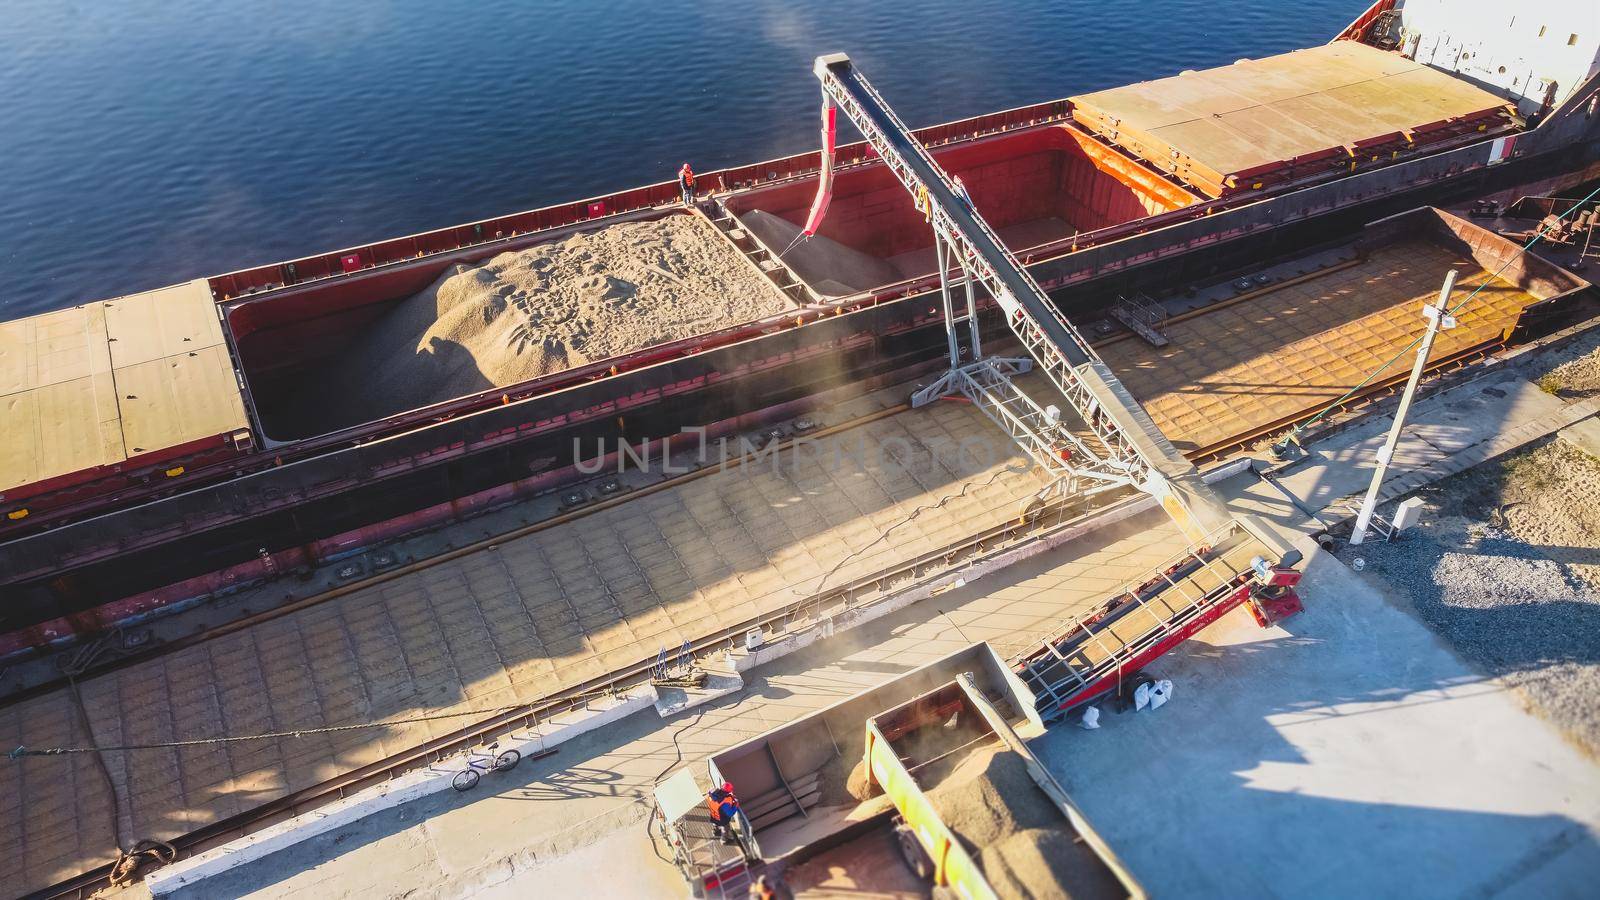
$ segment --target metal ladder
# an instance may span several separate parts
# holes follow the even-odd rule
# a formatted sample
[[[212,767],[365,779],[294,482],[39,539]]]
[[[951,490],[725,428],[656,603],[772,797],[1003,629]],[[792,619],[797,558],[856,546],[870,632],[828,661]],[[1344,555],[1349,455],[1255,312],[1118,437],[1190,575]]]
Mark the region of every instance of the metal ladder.
[[[1093,479],[1099,489],[1130,485],[1154,494],[1193,541],[1208,529],[1196,517],[1196,505],[1203,506],[1206,520],[1223,520],[1220,503],[1193,475],[1194,467],[1168,442],[1080,333],[1064,318],[972,205],[955,193],[952,181],[845,54],[818,57],[814,68],[824,94],[824,114],[834,104],[851,119],[887,167],[914,198],[936,234],[951,370],[913,396],[914,407],[953,393],[963,394],[1009,432],[1033,461],[1057,477],[1062,489],[1071,490],[1084,478]],[[1100,446],[1092,450],[1059,424],[1059,414],[1030,400],[1011,380],[1029,369],[1026,360],[983,357],[977,338],[975,284],[981,284],[1000,306],[1006,322],[1036,365],[1078,414]],[[972,359],[963,362],[960,344],[965,329]],[[964,292],[964,309],[957,310],[951,294],[956,287]],[[1181,493],[1171,479],[1185,478]],[[951,260],[961,271],[952,277]]]
[[[1243,601],[1256,574],[1259,548],[1247,531],[1232,523],[1213,533],[1211,542],[1172,558],[1166,565],[1152,569],[1145,580],[1109,599],[1094,613],[1073,619],[1041,641],[1037,648],[1014,657],[1014,669],[1039,700],[1040,713],[1050,721],[1114,687],[1120,680]]]
[[[786,296],[800,307],[819,302],[819,298],[804,283],[792,269],[750,233],[726,206],[720,197],[698,202],[696,207],[752,264]]]
[[[1110,315],[1148,343],[1157,348],[1168,346],[1170,341],[1165,332],[1165,326],[1168,315],[1166,309],[1147,296],[1140,294],[1133,296],[1120,296],[1108,311]]]
[[[715,833],[709,810],[701,808],[684,817],[677,825],[682,839],[686,865],[692,868],[697,883],[703,887],[709,882],[715,882],[705,889],[706,896],[720,900],[745,900],[756,873],[752,872],[752,864],[746,857],[741,844],[726,844]]]

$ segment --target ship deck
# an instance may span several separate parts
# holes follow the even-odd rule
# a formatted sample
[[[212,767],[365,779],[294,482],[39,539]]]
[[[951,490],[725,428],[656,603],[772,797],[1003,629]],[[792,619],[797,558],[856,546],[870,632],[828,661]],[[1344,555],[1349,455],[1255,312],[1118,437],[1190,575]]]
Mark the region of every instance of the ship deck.
[[[399,579],[82,683],[83,704],[100,745],[115,745],[323,727],[342,723],[482,710],[535,701],[746,619],[896,565],[1012,519],[1044,481],[1005,451],[989,463],[954,452],[964,439],[978,437],[1009,452],[1002,436],[971,406],[946,402],[817,439],[806,452],[786,451],[775,464],[752,463],[711,474]],[[167,839],[460,728],[473,719],[457,718],[373,730],[109,755],[112,777],[124,797],[124,834]],[[108,861],[113,853],[109,799],[92,754],[0,768],[0,814],[8,823],[0,880],[29,891]],[[60,691],[0,710],[0,731],[9,747],[86,745],[71,691]]]
[[[0,323],[0,494],[18,487],[141,461],[153,462],[160,453],[194,447],[196,442],[229,440],[248,425],[243,399],[209,288],[203,280]]]
[[[80,681],[84,708],[100,746],[303,729],[299,737],[105,755],[122,803],[121,831],[127,841],[184,833],[452,732],[474,717],[321,734],[314,729],[343,724],[486,710],[535,701],[803,600],[822,589],[873,576],[1012,520],[1043,483],[1037,472],[1007,469],[1021,460],[998,430],[973,406],[950,402],[861,420],[772,462],[708,472],[329,600]],[[1422,323],[1416,307],[1453,265],[1482,274],[1474,259],[1434,244],[1401,243],[1352,258],[1323,260],[1313,275],[1215,304],[1171,325],[1172,345],[1159,350],[1129,338],[1101,350],[1164,431],[1194,449],[1217,437],[1263,428],[1336,395],[1367,363],[1400,353]],[[93,754],[23,760],[0,769],[0,813],[10,825],[0,836],[0,880],[31,891],[107,862],[113,854],[110,798]],[[38,748],[89,745],[71,690],[60,689],[0,708],[0,743]],[[1464,311],[1452,342],[1494,338],[1533,297],[1494,286]],[[1075,596],[1092,584],[1094,603],[1146,569],[1097,555],[1073,575]],[[269,585],[234,601],[242,605],[281,602],[283,587]],[[952,452],[974,438],[1002,451],[987,459]],[[1001,592],[988,599],[1000,610],[1029,599]]]
[[[1239,438],[1312,414],[1361,385],[1405,377],[1415,354],[1402,351],[1425,331],[1420,307],[1436,298],[1445,272],[1453,268],[1461,272],[1451,304],[1461,304],[1474,289],[1482,288],[1457,315],[1458,327],[1440,332],[1429,359],[1437,362],[1499,340],[1539,298],[1491,274],[1472,258],[1428,241],[1409,240],[1327,265],[1304,276],[1286,280],[1227,305],[1174,321],[1166,330],[1172,344],[1159,350],[1132,338],[1101,348],[1101,355],[1180,449],[1195,455],[1230,445]]]
[[[1426,142],[1454,123],[1470,123],[1471,129],[1506,107],[1506,101],[1465,81],[1395,54],[1353,41],[1338,41],[1325,45],[1073,97],[1075,120],[1214,197],[1251,186],[1249,176],[1291,166],[1297,162],[1331,158],[1338,167],[1370,148],[1398,140],[1403,147]]]

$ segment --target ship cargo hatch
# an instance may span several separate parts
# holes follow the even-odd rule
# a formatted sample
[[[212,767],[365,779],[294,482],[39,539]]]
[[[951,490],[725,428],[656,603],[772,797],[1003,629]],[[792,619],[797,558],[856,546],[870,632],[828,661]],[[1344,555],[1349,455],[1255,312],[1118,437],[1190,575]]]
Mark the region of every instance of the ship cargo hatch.
[[[1074,121],[1208,196],[1222,197],[1303,178],[1353,171],[1363,165],[1382,164],[1432,144],[1479,133],[1497,133],[1514,128],[1507,101],[1468,82],[1409,59],[1353,41],[1337,41],[1330,44],[1072,97]]]
[[[322,281],[228,304],[228,321],[264,432],[270,441],[297,441],[420,410],[436,410],[465,401],[481,405],[484,397],[570,382],[581,373],[600,377],[613,362],[716,331],[787,316],[797,307],[697,211],[659,210],[558,229],[495,245],[455,264],[419,262],[365,279]]]
[[[1050,243],[1069,249],[1074,235],[1186,207],[1201,198],[1069,125],[1053,125],[932,150],[942,169],[961,179],[982,215],[993,225],[1007,247],[1020,256]],[[846,158],[836,175],[830,209],[816,236],[797,242],[816,189],[815,178],[735,194],[726,200],[728,210],[820,296],[839,297],[933,274],[937,268],[933,236],[924,214],[888,169],[876,162],[852,166]]]

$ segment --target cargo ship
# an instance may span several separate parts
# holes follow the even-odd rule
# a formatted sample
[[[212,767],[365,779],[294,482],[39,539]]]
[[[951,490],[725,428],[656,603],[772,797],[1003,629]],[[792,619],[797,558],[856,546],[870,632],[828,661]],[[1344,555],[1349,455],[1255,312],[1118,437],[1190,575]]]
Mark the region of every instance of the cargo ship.
[[[600,448],[675,438],[687,427],[733,436],[806,411],[808,399],[830,389],[898,384],[940,367],[946,329],[938,310],[934,238],[920,209],[863,143],[837,148],[830,211],[812,244],[794,245],[821,176],[818,151],[702,174],[690,205],[673,181],[248,269],[0,324],[0,655],[336,559],[377,543],[576,482],[575,465]],[[1369,221],[1417,207],[1561,194],[1600,175],[1600,23],[1587,5],[1540,1],[1512,11],[1486,3],[1378,0],[1328,45],[967,118],[915,131],[1059,307],[1072,319],[1097,316],[1119,297],[1214,277],[1348,235]],[[770,294],[767,315],[721,322],[509,383],[492,383],[406,409],[326,410],[330,372],[403,304],[450,274],[506,254],[681,216],[695,217]]]

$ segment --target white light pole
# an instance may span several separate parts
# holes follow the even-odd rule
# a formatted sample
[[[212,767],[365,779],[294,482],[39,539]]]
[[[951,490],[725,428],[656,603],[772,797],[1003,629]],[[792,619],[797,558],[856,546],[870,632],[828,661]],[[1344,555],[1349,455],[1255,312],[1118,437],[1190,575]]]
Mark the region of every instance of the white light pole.
[[[1410,376],[1394,418],[1394,422],[1384,446],[1378,451],[1375,471],[1356,521],[1350,541],[1351,546],[1362,544],[1367,536],[1385,474],[1399,441],[1404,422],[1438,331],[1454,327],[1456,321],[1448,313],[1449,299],[1458,274],[1454,269],[1447,273],[1435,304],[1423,307],[1423,315],[1427,323]]]

